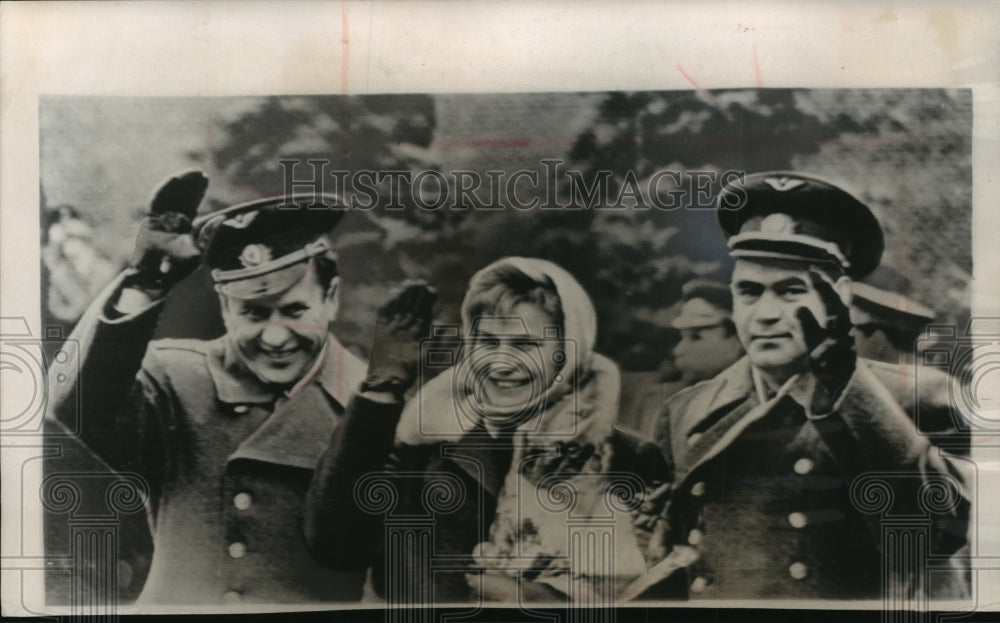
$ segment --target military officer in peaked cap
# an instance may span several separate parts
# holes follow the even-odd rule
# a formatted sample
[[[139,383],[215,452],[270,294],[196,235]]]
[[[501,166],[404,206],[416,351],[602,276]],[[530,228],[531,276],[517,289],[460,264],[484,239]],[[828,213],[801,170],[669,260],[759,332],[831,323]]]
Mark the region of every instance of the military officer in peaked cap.
[[[846,191],[814,177],[788,172],[748,174],[742,182],[725,187],[717,199],[718,219],[736,261],[731,281],[734,300],[733,321],[747,355],[712,379],[680,392],[666,402],[658,417],[657,439],[674,472],[672,482],[649,495],[635,525],[651,532],[650,557],[657,562],[649,576],[638,581],[629,595],[657,595],[657,587],[669,587],[673,595],[719,599],[754,598],[879,599],[887,589],[894,595],[932,594],[959,597],[968,589],[953,571],[926,576],[918,571],[928,552],[885,552],[881,530],[887,517],[908,515],[929,528],[929,554],[947,557],[965,544],[968,507],[961,478],[954,465],[923,437],[866,362],[856,357],[849,316],[851,284],[877,267],[883,248],[883,233],[872,211]],[[926,488],[947,493],[940,504],[924,505]],[[886,509],[873,502],[873,494],[889,488],[892,501]],[[908,569],[891,565],[892,558],[917,561]]]
[[[393,383],[392,365],[373,359],[367,367],[329,332],[338,304],[337,262],[329,235],[344,213],[343,205],[330,196],[282,197],[254,201],[194,219],[208,183],[203,174],[192,172],[170,179],[153,197],[150,213],[141,227],[132,264],[93,302],[66,344],[79,349],[76,368],[56,362],[50,370],[51,386],[49,415],[69,424],[80,418],[79,435],[113,469],[140,475],[146,484],[155,551],[139,604],[201,605],[251,603],[304,603],[359,599],[364,578],[321,565],[308,554],[303,535],[303,504],[315,464],[348,409],[364,410],[371,417],[399,415],[401,383]],[[219,296],[226,334],[217,340],[151,339],[169,289],[196,268],[201,258],[209,268]],[[428,326],[433,295],[425,286],[413,285],[392,303],[411,328]],[[403,325],[380,325],[384,344]]]
[[[951,453],[968,456],[970,450],[971,428],[952,398],[953,393],[962,391],[960,380],[942,369],[925,365],[917,358],[920,335],[926,325],[934,321],[936,312],[909,296],[911,288],[909,280],[892,268],[883,264],[861,281],[854,282],[852,290],[851,320],[855,327],[855,336],[858,355],[872,360],[868,363],[903,408],[913,417],[918,430],[939,447]]]
[[[674,367],[681,377],[668,380],[660,371],[623,373],[622,382],[619,424],[648,437],[652,432],[656,417],[665,400],[677,392],[698,382],[711,378],[737,360],[743,353],[731,318],[732,296],[727,283],[704,279],[693,279],[682,286],[682,303],[678,314],[670,324],[681,335],[672,352]]]

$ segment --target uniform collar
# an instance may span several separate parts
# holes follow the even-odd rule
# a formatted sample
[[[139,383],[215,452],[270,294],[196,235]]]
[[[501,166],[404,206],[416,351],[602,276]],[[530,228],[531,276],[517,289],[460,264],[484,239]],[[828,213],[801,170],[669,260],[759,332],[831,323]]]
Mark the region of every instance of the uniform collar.
[[[797,374],[788,379],[776,392],[769,391],[762,374],[758,368],[751,366],[751,374],[758,401],[763,403],[777,395],[787,395],[807,412],[809,412],[813,394],[816,389],[816,381],[814,376],[807,373]]]
[[[717,375],[715,379],[717,387],[714,393],[712,393],[703,408],[696,410],[693,414],[696,419],[690,423],[689,428],[693,428],[719,410],[727,408],[738,402],[745,401],[749,395],[756,395],[752,374],[752,367],[748,358],[744,356],[728,368]]]
[[[217,398],[224,403],[235,404],[262,404],[274,402],[280,395],[265,385],[245,367],[233,351],[231,343],[224,336],[215,340],[209,352],[208,368],[215,386]],[[317,369],[309,371],[315,375],[316,382],[344,408],[351,396],[364,379],[365,371],[364,363],[339,342],[334,335],[330,334],[320,360],[316,362]]]
[[[694,399],[688,404],[678,425],[680,435],[673,439],[675,460],[679,479],[684,479],[697,467],[726,448],[748,425],[763,415],[768,408],[758,398],[749,361],[745,356],[703,385],[705,391],[694,394]]]
[[[810,375],[798,375],[789,380],[775,395],[768,397],[761,379],[745,355],[735,364],[718,375],[715,380],[707,382],[717,384],[715,391],[703,399],[695,398],[688,407],[687,413],[691,414],[691,420],[681,422],[682,438],[677,440],[681,447],[675,446],[674,452],[684,458],[678,470],[686,478],[699,466],[722,452],[732,444],[746,428],[769,413],[780,400],[787,396],[803,407],[804,412],[808,414],[811,392],[815,387],[815,379]],[[871,376],[862,362],[858,361],[858,369],[852,378],[850,387],[868,390],[870,383],[867,376]],[[845,389],[834,408],[839,410],[848,393]],[[691,432],[700,433],[692,443]]]
[[[315,467],[351,397],[365,378],[366,365],[330,335],[325,348],[315,366],[294,390],[239,446],[227,461],[246,459],[307,469]],[[246,370],[231,353],[226,357],[227,348],[224,337],[217,350],[210,354],[209,365],[219,399],[228,403],[268,403],[280,397],[271,392]]]

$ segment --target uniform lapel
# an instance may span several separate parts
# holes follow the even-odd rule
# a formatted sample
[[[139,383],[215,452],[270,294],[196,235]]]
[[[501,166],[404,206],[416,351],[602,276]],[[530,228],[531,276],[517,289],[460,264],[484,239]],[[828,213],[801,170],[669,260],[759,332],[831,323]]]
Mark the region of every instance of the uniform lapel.
[[[774,400],[761,404],[754,390],[749,361],[745,357],[715,378],[705,389],[715,387],[715,391],[709,391],[691,402],[685,412],[690,415],[680,420],[678,434],[673,436],[674,452],[677,462],[677,483],[681,482],[698,467],[727,449],[748,426],[762,417],[773,407]]]
[[[308,469],[313,469],[332,434],[343,408],[327,399],[325,392],[313,382],[305,387],[269,416],[237,449],[227,460],[247,459]]]
[[[326,446],[353,393],[364,379],[365,365],[331,335],[326,349],[325,360],[312,381],[307,383],[265,419],[263,423],[242,442],[228,460],[247,459],[308,469],[313,469]],[[212,371],[219,399],[225,402],[272,402],[275,396],[267,392],[260,383],[233,373],[230,367]]]

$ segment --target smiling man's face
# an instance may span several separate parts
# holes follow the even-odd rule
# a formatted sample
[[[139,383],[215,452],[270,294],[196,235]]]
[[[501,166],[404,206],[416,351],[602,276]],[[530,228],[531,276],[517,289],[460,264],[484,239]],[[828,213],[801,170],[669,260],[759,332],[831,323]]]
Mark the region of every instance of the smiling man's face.
[[[733,319],[740,339],[752,364],[763,371],[782,379],[808,368],[808,352],[801,324],[796,316],[796,311],[803,307],[810,310],[822,327],[826,322],[826,313],[820,296],[813,286],[808,267],[799,263],[770,260],[738,259],[735,265],[732,278],[732,289],[734,300]]]
[[[263,382],[283,386],[294,384],[306,374],[326,342],[330,324],[336,316],[336,278],[327,289],[321,285],[315,271],[311,271],[297,283],[285,291],[272,296],[255,299],[240,299],[221,296],[222,316],[227,329],[227,337],[240,360]]]

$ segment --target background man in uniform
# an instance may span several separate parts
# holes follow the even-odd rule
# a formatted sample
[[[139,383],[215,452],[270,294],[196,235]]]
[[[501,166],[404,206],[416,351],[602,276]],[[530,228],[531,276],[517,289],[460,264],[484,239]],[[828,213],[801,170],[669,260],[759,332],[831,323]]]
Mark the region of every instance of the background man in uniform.
[[[208,183],[202,174],[194,172],[170,179],[153,197],[150,213],[142,225],[131,264],[87,310],[66,345],[79,345],[79,367],[56,363],[49,372],[53,379],[50,415],[62,421],[74,421],[79,407],[82,440],[114,470],[137,473],[146,481],[155,552],[139,604],[296,603],[359,599],[364,577],[331,570],[312,559],[304,545],[302,507],[315,464],[346,410],[354,408],[375,419],[384,411],[397,414],[401,406],[381,392],[354,394],[365,379],[385,379],[387,358],[366,367],[329,332],[338,308],[337,262],[328,235],[345,211],[328,197],[276,198],[256,201],[208,215],[197,232],[191,223]],[[202,248],[218,292],[227,334],[213,341],[164,339],[150,342],[165,298],[173,286],[197,267]],[[433,297],[421,286],[407,289],[403,325],[380,323],[384,343],[399,326],[427,330]]]
[[[908,593],[928,589],[917,570],[886,565],[879,512],[861,513],[866,474],[878,474],[879,484],[892,489],[892,512],[929,518],[931,555],[949,555],[965,544],[968,507],[958,473],[915,427],[867,364],[856,357],[849,316],[851,282],[875,269],[884,247],[881,228],[869,209],[842,189],[809,176],[776,172],[748,175],[742,185],[726,187],[718,198],[718,217],[736,261],[732,278],[734,324],[748,355],[710,381],[680,392],[667,402],[659,417],[657,433],[662,451],[674,468],[673,482],[647,498],[644,516],[637,518],[636,526],[651,528],[651,557],[662,559],[644,584],[648,587],[665,577],[693,598],[879,598],[887,585]],[[948,491],[947,503],[926,509],[918,492],[926,485]],[[968,590],[955,573],[936,585],[939,594],[956,597]]]
[[[885,265],[880,265],[869,275],[852,285],[851,320],[856,329],[855,334],[857,350],[860,357],[892,364],[914,364],[914,345],[925,326],[934,320],[935,314],[933,310],[909,297],[910,284],[908,280],[893,269]]]
[[[883,264],[862,280],[854,283],[852,289],[851,319],[854,327],[858,356],[872,360],[869,364],[906,412],[912,416],[919,431],[940,448],[967,457],[970,450],[971,428],[957,411],[952,392],[961,390],[957,379],[938,368],[922,365],[916,351],[918,339],[925,327],[935,319],[935,311],[907,296],[911,289],[909,281],[895,270]],[[919,412],[915,407],[916,402],[920,405]]]
[[[682,287],[682,305],[678,314],[671,324],[681,335],[672,352],[674,365],[681,378],[663,378],[663,371],[625,373],[622,377],[620,424],[641,434],[645,439],[653,435],[656,416],[666,399],[682,389],[704,380],[710,379],[740,358],[743,351],[731,319],[732,295],[727,284],[703,279],[694,279]]]

